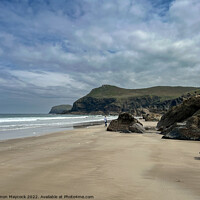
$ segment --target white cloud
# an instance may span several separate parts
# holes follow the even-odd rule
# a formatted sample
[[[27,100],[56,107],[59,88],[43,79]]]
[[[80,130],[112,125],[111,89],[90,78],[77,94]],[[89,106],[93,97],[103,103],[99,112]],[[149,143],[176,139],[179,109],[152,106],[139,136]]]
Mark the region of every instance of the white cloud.
[[[83,83],[79,82],[75,80],[68,74],[61,73],[55,72],[41,71],[37,72],[31,71],[13,70],[9,70],[8,73],[15,77],[19,80],[27,84],[31,84],[37,87],[45,88],[48,87],[62,87],[69,88],[86,89],[83,87],[87,87],[87,85]]]
[[[196,35],[200,30],[200,26],[199,22],[200,14],[199,9],[200,11],[200,4],[199,0],[177,0],[175,1],[174,1],[169,11],[169,14],[171,22],[174,25],[173,28],[178,30],[179,35],[177,36],[182,37],[192,37]]]
[[[149,1],[145,0],[139,1],[124,0],[96,1],[85,0],[83,1],[52,1],[48,6],[44,3],[39,4],[35,3],[32,7],[21,4],[4,7],[0,4],[0,16],[2,20],[7,26],[0,22],[0,43],[1,47],[0,52],[2,68],[0,78],[1,86],[8,89],[9,87],[15,90],[22,90],[26,92],[31,91],[36,95],[43,95],[47,97],[61,95],[65,93],[72,96],[76,93],[76,98],[80,97],[94,87],[107,83],[130,88],[148,87],[156,85],[191,85],[196,86],[200,83],[197,75],[200,68],[200,38],[199,34],[200,28],[199,22],[200,14],[200,4],[199,0],[179,0],[173,1],[167,8],[165,4],[157,5],[160,1]]]

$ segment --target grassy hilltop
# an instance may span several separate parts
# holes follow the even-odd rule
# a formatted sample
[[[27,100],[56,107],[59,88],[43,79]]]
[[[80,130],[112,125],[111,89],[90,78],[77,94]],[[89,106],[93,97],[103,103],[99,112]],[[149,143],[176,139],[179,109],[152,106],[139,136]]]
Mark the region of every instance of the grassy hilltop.
[[[200,92],[199,88],[191,87],[184,87],[178,86],[174,87],[168,86],[160,86],[148,88],[138,89],[130,89],[120,88],[115,86],[109,85],[102,85],[101,87],[93,89],[90,93],[74,102],[73,106],[70,112],[76,114],[117,114],[125,111],[130,112],[137,115],[141,114],[143,108],[147,109],[153,112],[160,112],[162,113],[169,109],[172,106],[180,104],[183,100],[186,97]]]
[[[101,98],[123,98],[132,97],[151,96],[158,96],[163,98],[163,100],[167,99],[171,99],[176,98],[180,96],[189,92],[193,92],[192,93],[198,89],[199,88],[191,87],[184,87],[178,86],[174,87],[170,86],[158,86],[149,88],[137,89],[130,89],[120,88],[115,86],[109,85],[102,85],[101,87],[93,89],[86,97]]]

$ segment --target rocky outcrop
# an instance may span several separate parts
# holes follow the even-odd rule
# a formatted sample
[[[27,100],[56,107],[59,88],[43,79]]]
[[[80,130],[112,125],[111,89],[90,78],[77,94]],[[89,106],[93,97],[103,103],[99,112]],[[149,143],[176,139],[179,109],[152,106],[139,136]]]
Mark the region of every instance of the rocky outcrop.
[[[186,100],[181,104],[178,106],[172,108],[164,115],[163,115],[161,119],[158,123],[157,128],[160,130],[162,130],[169,127],[175,123],[178,122],[182,122],[193,115],[195,113],[200,109],[200,96],[196,97],[192,97],[187,100]]]
[[[88,97],[84,97],[74,102],[73,106],[70,112],[74,114],[107,114],[118,114],[122,112],[129,112],[134,115],[137,116],[141,116],[146,113],[151,111],[155,112],[162,113],[166,112],[169,108],[171,104],[170,101],[167,104],[164,100],[164,102],[160,102],[161,98],[157,96],[143,96],[139,97],[133,97],[117,99],[118,98],[100,98]]]
[[[136,116],[141,116],[148,113],[148,112],[164,114],[168,109],[174,106],[178,105],[183,102],[184,98],[188,97],[189,93],[186,96],[185,93],[196,89],[192,87],[173,87],[161,86],[149,88],[139,89],[126,89],[108,85],[104,85],[100,87],[93,89],[90,93],[74,102],[73,106],[70,112],[66,113],[77,114],[100,114],[104,115],[112,114],[117,115],[122,112],[128,112]]]
[[[52,107],[49,113],[50,114],[63,114],[70,110],[71,110],[72,106],[70,105],[60,105]]]
[[[164,134],[163,138],[172,139],[193,140],[200,140],[200,96],[195,96],[197,97],[192,97],[187,100],[184,101],[181,105],[174,107],[167,112],[161,119],[158,123],[157,125],[157,129],[161,131],[161,134]]]
[[[121,113],[118,118],[119,119],[113,120],[111,121],[107,129],[107,131],[113,131],[127,133],[132,133],[130,132],[139,133],[144,133],[145,131],[142,124],[130,114],[128,113]]]
[[[180,97],[167,100],[162,101],[161,99],[159,102],[155,102],[150,105],[149,106],[149,110],[153,113],[158,113],[162,114],[166,113],[169,109],[182,103],[186,98],[183,94],[183,96],[180,96]]]
[[[115,105],[116,99],[112,98],[98,98],[88,97],[84,97],[76,101],[73,105],[72,110],[71,108],[71,113],[75,113],[90,114],[109,114],[113,112],[113,113],[120,112],[120,105],[119,107],[116,103]]]

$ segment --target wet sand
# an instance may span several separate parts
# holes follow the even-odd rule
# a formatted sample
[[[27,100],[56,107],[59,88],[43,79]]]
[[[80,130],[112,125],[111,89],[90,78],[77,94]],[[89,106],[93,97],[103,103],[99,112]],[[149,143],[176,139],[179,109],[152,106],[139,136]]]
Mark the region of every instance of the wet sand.
[[[125,134],[105,131],[105,127],[102,125],[85,128],[81,128],[37,137],[11,140],[0,142],[0,196],[17,195],[38,195],[38,199],[43,195],[63,195],[63,200],[65,195],[83,195],[94,196],[94,199],[103,200],[160,200],[200,200],[200,142],[190,141],[166,140],[161,139],[161,135],[154,132],[143,134]],[[154,122],[145,123],[146,126],[155,126]]]

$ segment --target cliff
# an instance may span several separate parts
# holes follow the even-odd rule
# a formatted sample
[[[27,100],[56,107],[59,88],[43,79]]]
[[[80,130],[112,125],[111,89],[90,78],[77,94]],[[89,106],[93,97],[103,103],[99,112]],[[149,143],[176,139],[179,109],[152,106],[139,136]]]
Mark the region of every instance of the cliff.
[[[145,109],[147,109],[151,112],[162,113],[166,112],[170,107],[175,106],[183,102],[184,99],[191,95],[196,94],[199,89],[194,87],[177,87],[161,86],[149,88],[141,89],[127,89],[121,88],[114,86],[108,85],[104,85],[100,87],[93,89],[90,93],[74,102],[73,106],[70,113],[77,114],[118,114],[121,112],[129,112],[133,114],[138,115],[145,114]]]
[[[49,113],[50,114],[61,114],[65,113],[70,110],[71,110],[72,106],[67,104],[68,105],[59,105],[52,107]]]

